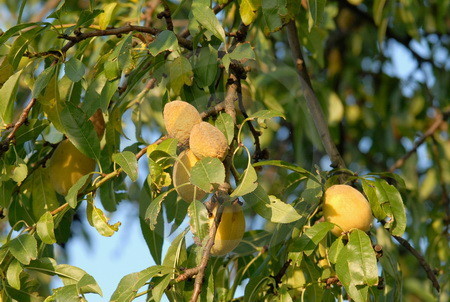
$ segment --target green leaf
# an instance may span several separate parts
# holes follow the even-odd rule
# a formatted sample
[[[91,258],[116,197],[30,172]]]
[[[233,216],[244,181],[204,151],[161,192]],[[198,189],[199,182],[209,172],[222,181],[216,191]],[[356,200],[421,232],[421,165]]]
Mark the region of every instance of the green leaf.
[[[264,33],[268,35],[272,32],[278,31],[282,28],[283,24],[281,17],[279,13],[279,5],[278,1],[268,0],[262,0],[262,11],[263,17]]]
[[[18,145],[25,143],[27,141],[31,140],[35,140],[44,130],[49,124],[48,120],[29,119],[27,124],[22,125],[18,130],[15,137],[16,143]]]
[[[47,302],[60,301],[71,302],[77,302],[81,299],[79,294],[78,291],[77,285],[73,284],[71,285],[65,286],[53,289],[53,294],[44,301]]]
[[[78,202],[78,195],[82,190],[85,186],[87,182],[91,180],[91,176],[90,174],[86,174],[77,180],[77,181],[69,190],[65,198],[70,207],[74,208],[77,206]]]
[[[148,280],[156,276],[160,276],[165,275],[171,273],[172,269],[162,266],[153,266],[139,272],[130,274],[123,277],[120,281],[110,300],[112,302],[120,302],[131,301],[135,298],[138,291]]]
[[[301,218],[297,211],[289,204],[285,203],[273,196],[269,197],[263,188],[259,184],[256,189],[252,192],[242,197],[252,207],[255,212],[264,218],[272,222],[277,223],[290,223],[296,221]]]
[[[355,229],[349,234],[349,242],[340,252],[336,264],[336,272],[339,279],[349,293],[351,298],[356,301],[366,301],[367,294],[364,289],[366,285],[370,286],[378,284],[378,273],[376,257],[370,239],[365,232]]]
[[[364,192],[368,199],[371,207],[371,209],[375,217],[379,220],[383,220],[385,219],[387,215],[384,210],[383,210],[379,201],[378,196],[376,190],[376,185],[374,181],[373,181],[362,179],[362,185]]]
[[[393,221],[390,221],[388,225],[390,226],[389,230],[393,235],[400,236],[404,233],[406,226],[406,214],[405,209],[402,198],[400,194],[397,189],[393,186],[388,184],[385,180],[381,179],[376,179],[375,184],[377,190],[379,201],[382,206],[387,202],[392,213],[393,217],[391,217]]]
[[[173,138],[169,138],[158,144],[158,145],[155,150],[156,151],[157,150],[162,151],[168,154],[173,157],[175,157],[177,156],[176,152],[177,150],[178,140]]]
[[[61,111],[61,121],[66,131],[65,133],[73,144],[85,155],[99,161],[100,155],[100,145],[98,137],[93,125],[88,119],[88,118],[81,109],[70,103],[66,103],[66,107]]]
[[[18,290],[13,288],[6,284],[5,283],[3,288],[7,297],[14,300],[5,300],[8,301],[13,301],[36,302],[40,302],[44,301],[44,298],[40,296],[36,293],[34,288],[31,288],[26,291],[27,290]],[[26,282],[30,280],[25,280],[22,282]],[[32,290],[35,292],[30,292]]]
[[[0,116],[2,124],[7,124],[12,122],[13,114],[13,109],[16,98],[17,88],[18,88],[19,80],[23,70],[20,70],[10,77],[8,79],[3,85],[0,89]]]
[[[51,183],[48,173],[44,168],[40,167],[32,173],[32,187],[31,191],[32,201],[32,209],[34,216],[36,219],[47,211],[51,211],[55,209],[59,206],[55,191]]]
[[[192,70],[192,67],[188,59],[183,56],[179,56],[179,57],[168,63],[169,74],[170,76],[169,80],[170,82],[170,86],[176,95],[179,95],[183,85],[188,85],[188,86],[192,85],[193,79],[194,74]]]
[[[249,25],[250,24],[256,19],[257,13],[258,10],[261,5],[261,0],[240,0],[239,3],[239,10],[241,17],[242,21],[245,25]]]
[[[192,5],[192,13],[196,21],[209,31],[215,36],[223,42],[225,42],[225,32],[221,24],[214,13],[211,8],[198,2],[194,2]]]
[[[248,164],[246,169],[240,178],[240,180],[239,184],[235,190],[234,190],[230,196],[231,198],[242,196],[248,194],[252,192],[256,189],[258,185],[257,180],[257,175],[255,170],[251,164],[251,158],[252,157],[248,156]]]
[[[60,264],[55,267],[55,274],[60,277],[62,281],[65,286],[72,285],[76,285],[80,293],[94,293],[102,295],[102,291],[97,283],[93,277],[80,268],[73,266],[65,264]]]
[[[341,251],[345,246],[343,240],[343,236],[340,236],[334,241],[330,247],[328,254],[328,258],[330,262],[335,264],[337,262],[339,254]]]
[[[138,176],[138,166],[136,157],[132,152],[128,151],[124,151],[120,153],[116,153],[112,155],[112,160],[116,163],[120,165],[124,171],[130,178],[133,182],[137,180]]]
[[[229,114],[225,113],[220,113],[215,122],[215,127],[219,129],[224,134],[227,139],[228,146],[229,145],[230,145],[233,140],[234,136],[234,132],[235,126],[232,118]]]
[[[218,51],[210,45],[207,47],[202,47],[197,58],[196,57],[194,68],[195,78],[198,83],[200,87],[207,87],[214,83],[218,70]]]
[[[157,221],[153,230],[151,230],[148,223],[146,223],[144,219],[140,218],[140,224],[143,236],[149,249],[153,259],[156,264],[161,264],[162,258],[162,250],[164,242],[164,220],[161,211],[158,216]]]
[[[172,241],[170,246],[167,251],[164,259],[163,264],[166,267],[170,267],[174,268],[179,267],[179,266],[184,264],[184,263],[187,259],[186,245],[185,241],[185,237],[188,230],[186,230],[182,232]]]
[[[87,204],[86,213],[87,219],[90,225],[94,227],[102,236],[109,237],[115,234],[118,230],[122,222],[118,222],[113,225],[109,224],[109,220],[104,214],[102,210],[96,207],[93,203],[92,197],[87,199]]]
[[[271,277],[262,275],[256,275],[249,279],[250,280],[245,288],[244,301],[245,302],[260,301],[261,289],[264,287],[270,282]]]
[[[308,21],[309,27],[309,31],[315,24],[319,25],[322,20],[323,13],[325,8],[326,0],[315,0],[313,1],[308,1],[309,5],[308,6],[308,15],[309,19]]]
[[[174,188],[173,188],[169,190],[163,193],[162,193],[154,199],[152,200],[147,209],[145,215],[145,220],[149,222],[150,229],[153,230],[155,229],[155,226],[157,222],[157,219],[161,209],[161,204],[168,195],[176,189]]]
[[[113,16],[114,9],[115,9],[118,3],[114,2],[106,4],[103,7],[103,11],[99,16],[99,25],[100,29],[106,29],[110,23]]]
[[[237,44],[239,45],[230,53],[229,54],[230,59],[241,61],[242,60],[246,60],[250,59],[254,60],[255,58],[255,54],[252,47],[250,43],[246,42],[246,43]],[[263,110],[266,111],[270,111],[268,110]]]
[[[285,119],[284,113],[283,115],[282,113],[272,110],[263,110],[256,112],[248,117],[247,120],[260,119],[269,119],[277,117],[281,117],[281,118]]]
[[[40,24],[45,25],[50,25],[50,23],[38,22],[37,23],[33,22],[34,23],[29,23],[17,24],[17,25],[10,28],[0,36],[0,45],[2,45],[10,38],[23,29],[31,27],[35,27],[35,26]]]
[[[194,201],[190,203],[188,210],[188,214],[190,218],[189,222],[190,224],[191,232],[202,242],[204,238],[208,237],[209,231],[209,220],[208,211],[201,201],[194,200]]]
[[[74,82],[76,82],[80,81],[83,77],[85,73],[85,67],[83,63],[79,60],[74,57],[71,58],[71,59],[64,63],[65,67],[65,73],[70,80]]]
[[[23,270],[22,266],[18,260],[13,259],[8,267],[6,274],[6,278],[10,286],[18,290],[21,288],[20,275],[20,274]]]
[[[42,241],[43,242],[47,244],[53,244],[57,241],[56,240],[54,232],[54,224],[53,217],[50,212],[47,211],[42,215],[37,223],[36,229],[38,235]]]
[[[154,56],[158,55],[160,53],[165,51],[169,51],[171,52],[176,50],[179,48],[178,41],[176,36],[172,31],[168,30],[164,30],[156,36],[156,39],[151,43],[150,44],[148,48],[150,53]]]
[[[18,68],[20,62],[23,57],[23,55],[28,48],[29,44],[36,40],[36,36],[44,30],[48,28],[48,23],[42,27],[38,26],[30,29],[21,33],[19,37],[15,40],[9,50],[8,59],[12,66],[14,70]]]
[[[219,159],[207,157],[202,159],[195,164],[191,171],[190,178],[190,182],[201,189],[206,192],[211,192],[213,184],[223,184],[225,180],[225,169],[222,163]]]
[[[49,84],[53,77],[54,77],[57,70],[57,65],[51,65],[51,66],[45,69],[37,78],[33,88],[32,96],[33,98],[37,98],[46,88]]]
[[[322,222],[316,224],[310,228],[305,231],[303,235],[294,242],[293,247],[290,251],[300,252],[304,252],[308,256],[310,256],[318,245],[319,243],[328,233],[334,226],[334,224],[327,222]]]
[[[307,176],[312,179],[315,180],[315,178],[313,174],[305,169],[301,167],[284,161],[278,160],[269,160],[267,161],[261,161],[253,164],[254,167],[269,165],[275,166],[287,169],[301,174]]]
[[[37,249],[37,242],[35,238],[31,235],[27,234],[22,234],[8,242],[9,250],[14,257],[23,264],[29,264],[31,260],[36,259],[38,254]]]
[[[70,286],[72,285],[76,287],[78,293],[94,293],[102,295],[102,292],[100,288],[93,277],[80,268],[65,264],[57,265],[55,260],[47,257],[32,261],[26,268],[28,269],[52,276],[56,276],[60,277],[62,282],[63,282],[64,286]]]

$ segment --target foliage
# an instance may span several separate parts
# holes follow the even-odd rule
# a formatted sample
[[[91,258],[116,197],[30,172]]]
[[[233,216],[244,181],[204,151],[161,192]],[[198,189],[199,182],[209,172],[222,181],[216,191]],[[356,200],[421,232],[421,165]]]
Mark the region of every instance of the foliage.
[[[54,244],[71,244],[71,222],[86,208],[84,227],[94,227],[102,236],[113,236],[120,228],[121,222],[110,223],[109,216],[120,202],[132,202],[140,209],[137,219],[156,265],[122,277],[110,301],[128,301],[147,294],[147,301],[160,301],[164,295],[171,301],[185,301],[197,296],[203,301],[332,301],[350,298],[355,301],[448,301],[449,297],[450,145],[448,126],[449,108],[449,1],[332,1],[257,0],[127,1],[6,1],[0,5],[0,34],[0,206],[1,210],[0,285],[1,301],[86,301],[86,294],[103,294],[95,279],[81,268],[59,263]],[[183,100],[195,106],[203,118],[224,133],[230,148],[226,160],[203,158],[191,169],[190,182],[210,194],[205,201],[184,202],[177,196],[170,173],[180,151],[176,139],[168,138],[162,120],[163,106],[171,100]],[[354,230],[337,238],[330,231],[334,224],[322,221],[322,192],[337,182],[351,184],[366,195],[375,218],[371,231]],[[226,257],[210,257],[209,250],[213,241],[214,224],[209,228],[209,202],[229,203],[236,198],[243,204],[248,229],[238,247]],[[97,170],[79,179],[64,197],[55,192],[47,174],[46,163],[60,142],[67,137],[79,151],[96,161]],[[100,108],[106,120],[106,134],[99,140],[89,118]],[[48,292],[49,280],[42,276],[59,276],[64,286]],[[340,165],[328,148],[335,145],[347,167]],[[168,230],[176,235],[163,255],[163,244]],[[324,114],[310,109],[310,101],[317,101]],[[297,58],[294,32],[304,57]],[[155,142],[148,138],[162,136]]]

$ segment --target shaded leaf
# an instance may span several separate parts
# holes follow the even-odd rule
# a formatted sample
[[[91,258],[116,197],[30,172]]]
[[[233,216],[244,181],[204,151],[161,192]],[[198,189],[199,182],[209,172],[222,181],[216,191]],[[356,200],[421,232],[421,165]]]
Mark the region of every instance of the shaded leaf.
[[[8,242],[8,246],[11,253],[17,260],[23,264],[29,264],[31,260],[36,259],[38,254],[37,247],[37,242],[35,238],[31,235],[27,234],[22,234]]]
[[[304,252],[307,256],[311,255],[314,250],[315,250],[319,243],[328,233],[334,226],[334,224],[327,222],[322,222],[316,224],[310,228],[305,231],[302,236],[295,241],[291,250],[297,252]]]
[[[83,77],[85,73],[85,67],[83,63],[79,60],[73,57],[71,59],[64,63],[65,67],[65,73],[67,76],[71,81],[76,82],[80,81]]]
[[[97,160],[98,161],[100,157],[100,145],[98,137],[93,125],[83,111],[74,105],[70,103],[66,103],[66,107],[61,111],[61,121],[66,131],[65,135],[66,134],[71,142],[84,154],[87,156]]]
[[[168,30],[164,30],[156,36],[156,39],[151,43],[150,44],[148,48],[150,53],[154,56],[155,56],[162,52],[167,51],[173,51],[177,49],[178,49],[178,41],[176,36],[172,31]]]
[[[169,80],[170,82],[170,86],[176,95],[179,95],[183,85],[188,85],[188,86],[192,85],[193,79],[194,74],[192,70],[192,67],[188,59],[183,56],[180,56],[172,61],[168,62],[169,68],[168,66],[170,76]]]

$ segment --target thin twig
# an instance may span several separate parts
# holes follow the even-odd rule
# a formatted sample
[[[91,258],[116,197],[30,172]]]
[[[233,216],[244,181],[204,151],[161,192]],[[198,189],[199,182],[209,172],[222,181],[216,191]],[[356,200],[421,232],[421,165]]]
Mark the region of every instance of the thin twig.
[[[204,119],[210,116],[214,116],[218,114],[220,112],[225,110],[225,102],[223,101],[214,106],[209,108],[205,111],[200,114],[202,119]]]
[[[273,278],[275,282],[277,285],[281,283],[282,279],[282,278],[286,273],[286,272],[290,265],[292,261],[292,259],[288,259],[290,260],[286,261],[277,274],[278,275],[273,276]]]
[[[158,35],[162,30],[155,28],[143,26],[127,24],[127,25],[121,27],[102,30],[96,30],[72,36],[66,35],[61,35],[60,37],[70,41],[60,50],[64,54],[69,49],[78,43],[89,38],[102,36],[119,35],[125,34],[131,32],[137,32],[146,33],[150,34],[154,36]],[[192,42],[184,38],[177,36],[178,42],[181,46],[189,50],[193,50]]]
[[[0,142],[0,157],[4,156],[3,155],[9,148],[10,143],[13,142],[15,137],[16,133],[21,126],[27,121],[29,113],[32,108],[36,102],[36,98],[32,98],[25,108],[23,110],[19,118],[16,123],[12,126],[12,130],[5,140]]]
[[[428,277],[432,282],[434,288],[439,292],[440,290],[440,286],[436,276],[431,268],[424,258],[417,250],[413,248],[409,242],[400,236],[392,235],[396,240],[414,256],[418,261],[425,271]]]
[[[168,4],[165,0],[162,0],[160,1],[164,7],[164,11],[160,12],[157,16],[157,18],[162,19],[163,17],[166,21],[167,27],[168,30],[173,31],[174,29],[173,20],[172,22],[171,12],[170,8]]]
[[[312,115],[314,123],[324,146],[325,150],[329,156],[332,163],[331,166],[334,168],[345,168],[345,164],[331,137],[321,106],[312,87],[311,82],[303,57],[296,27],[295,20],[291,20],[287,25],[288,39],[298,74],[299,74],[300,83],[304,97],[311,115]]]
[[[424,143],[426,139],[434,134],[446,120],[450,114],[450,110],[443,113],[439,112],[438,112],[431,126],[426,130],[424,134],[420,139],[415,142],[414,147],[405,154],[400,158],[390,167],[389,171],[392,172],[401,167],[410,156],[415,153],[420,146]]]
[[[190,302],[196,302],[201,292],[202,288],[203,281],[206,268],[209,261],[212,246],[214,245],[215,238],[217,231],[218,227],[220,223],[224,207],[224,205],[220,204],[215,215],[214,222],[211,227],[209,233],[209,238],[204,248],[202,257],[200,265],[199,265],[194,284],[194,290],[190,300]]]

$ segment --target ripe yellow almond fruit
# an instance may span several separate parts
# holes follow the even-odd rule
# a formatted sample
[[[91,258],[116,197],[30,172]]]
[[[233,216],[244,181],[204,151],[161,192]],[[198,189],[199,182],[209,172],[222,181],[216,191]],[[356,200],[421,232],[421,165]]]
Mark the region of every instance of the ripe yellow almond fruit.
[[[225,206],[222,215],[221,220],[216,233],[214,244],[211,250],[211,254],[217,256],[222,256],[230,252],[235,249],[242,239],[245,231],[245,219],[241,205],[235,203],[229,206]],[[214,222],[215,215],[217,208],[213,210],[213,215],[209,219],[210,227]]]
[[[83,176],[95,170],[95,161],[82,153],[67,139],[59,144],[52,155],[47,165],[47,170],[49,174],[51,182],[56,192],[62,195],[66,195],[69,189]]]
[[[165,126],[170,137],[176,138],[181,145],[186,145],[189,141],[190,134],[192,129],[194,125],[199,124],[202,120],[200,115],[196,108],[187,102],[177,100],[167,103],[164,107],[163,115]]]
[[[190,183],[190,173],[192,168],[199,160],[193,153],[189,148],[180,154],[175,164],[174,165],[172,179],[177,192],[180,197],[187,202],[191,202],[195,200],[201,200],[207,193],[195,186]]]
[[[217,128],[210,124],[206,122],[201,122],[193,127],[190,135],[189,144],[192,151],[197,157],[201,159],[207,157],[212,157],[220,159],[222,161],[224,160],[228,150],[228,145],[227,140],[224,134]]]
[[[373,218],[371,211],[370,205],[366,198],[356,189],[348,185],[333,185],[325,191],[323,207],[323,214],[326,221],[336,224],[336,225],[331,231],[335,236],[340,236],[342,232],[347,232],[353,229],[359,229],[363,231],[369,231]]]
[[[97,109],[97,110],[90,118],[90,119],[94,126],[95,131],[96,131],[99,138],[100,140],[103,136],[105,131],[105,122],[101,109]]]

